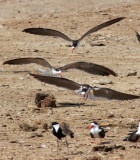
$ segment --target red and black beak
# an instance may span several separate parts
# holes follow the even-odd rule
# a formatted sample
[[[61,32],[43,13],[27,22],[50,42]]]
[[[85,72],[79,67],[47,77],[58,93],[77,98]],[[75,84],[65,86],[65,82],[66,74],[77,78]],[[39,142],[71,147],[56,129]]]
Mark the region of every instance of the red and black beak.
[[[61,72],[59,73],[60,77],[62,77],[62,73]]]
[[[74,47],[72,47],[72,54],[74,50]]]
[[[91,129],[95,126],[92,125],[88,128]]]
[[[85,98],[85,94],[83,94],[83,98]]]

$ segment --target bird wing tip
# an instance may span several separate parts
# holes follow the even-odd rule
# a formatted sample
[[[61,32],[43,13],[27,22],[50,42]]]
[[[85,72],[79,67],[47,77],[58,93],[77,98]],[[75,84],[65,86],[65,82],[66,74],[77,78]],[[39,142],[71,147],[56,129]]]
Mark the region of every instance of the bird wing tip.
[[[120,19],[125,19],[127,17],[120,17]]]
[[[24,32],[27,30],[25,29],[23,30],[21,31]]]
[[[7,63],[7,62],[3,62],[2,65],[8,64]]]

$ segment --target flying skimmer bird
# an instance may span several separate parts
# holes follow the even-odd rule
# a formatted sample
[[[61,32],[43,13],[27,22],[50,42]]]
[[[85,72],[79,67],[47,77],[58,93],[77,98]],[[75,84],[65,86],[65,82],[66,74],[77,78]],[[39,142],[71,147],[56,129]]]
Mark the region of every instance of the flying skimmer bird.
[[[75,92],[78,94],[82,95],[85,99],[92,99],[96,100],[98,98],[102,98],[112,100],[123,100],[136,99],[140,98],[140,96],[128,94],[120,92],[107,88],[100,88],[95,86],[93,87],[87,84],[79,84],[71,80],[64,78],[55,77],[45,76],[34,74],[29,74],[38,80],[42,82],[54,85],[58,87],[64,88]]]
[[[45,28],[28,28],[23,30],[23,32],[29,33],[32,34],[40,35],[45,36],[52,36],[59,37],[67,41],[70,41],[72,44],[72,51],[73,53],[74,49],[76,49],[80,43],[80,41],[84,39],[87,36],[92,33],[97,31],[101,29],[109,26],[120,21],[124,19],[126,17],[118,17],[120,18],[116,18],[103,23],[96,26],[92,28],[82,35],[79,39],[75,40],[73,40],[69,37],[63,33],[59,31],[51,29]]]
[[[35,63],[44,67],[50,68],[50,70],[48,71],[41,69],[38,70],[43,74],[41,75],[50,76],[58,76],[62,77],[62,72],[72,69],[76,69],[86,72],[90,74],[106,76],[113,75],[113,76],[117,76],[117,73],[116,73],[112,70],[108,68],[101,65],[96,64],[87,62],[76,62],[68,64],[58,68],[53,67],[50,63],[45,60],[46,59],[35,57],[37,58],[21,58],[9,60],[4,62],[3,64],[15,65],[19,65]]]

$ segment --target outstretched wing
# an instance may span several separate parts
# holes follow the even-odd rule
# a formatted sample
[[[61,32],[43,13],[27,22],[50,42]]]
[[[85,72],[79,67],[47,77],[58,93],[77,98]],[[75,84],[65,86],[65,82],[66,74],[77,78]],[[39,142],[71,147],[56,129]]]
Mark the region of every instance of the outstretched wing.
[[[46,67],[53,68],[45,59],[41,58],[17,58],[19,59],[15,59],[9,60],[4,62],[3,64],[18,65],[28,64],[33,63],[35,63],[42,66]]]
[[[88,73],[97,75],[101,75],[106,76],[104,75],[108,76],[110,75],[117,76],[117,73],[116,73],[112,70],[108,68],[97,64],[85,62],[76,62],[74,63],[68,64],[64,66],[59,68],[61,71],[65,71],[71,69],[78,69],[84,71]]]
[[[103,98],[111,100],[115,99],[113,100],[125,100],[136,99],[140,98],[140,96],[128,94],[116,91],[108,88],[103,88],[93,87],[91,88],[93,91],[93,95],[98,98]]]
[[[140,42],[140,34],[139,36],[138,32],[136,32],[136,35],[139,42]]]
[[[84,38],[91,33],[95,32],[101,29],[109,26],[124,19],[126,17],[118,17],[120,18],[116,18],[114,19],[101,24],[94,27],[87,32],[79,39],[80,41]]]
[[[46,36],[53,36],[60,37],[68,41],[72,41],[69,37],[64,34],[63,33],[56,30],[44,28],[29,28],[25,29],[21,32],[26,32],[27,33],[39,35]]]
[[[32,76],[42,82],[43,82],[54,85],[58,87],[64,88],[69,90],[73,90],[74,91],[79,89],[80,88],[80,84],[74,82],[70,80],[65,78],[61,78],[55,77],[45,76],[34,74],[29,74]]]

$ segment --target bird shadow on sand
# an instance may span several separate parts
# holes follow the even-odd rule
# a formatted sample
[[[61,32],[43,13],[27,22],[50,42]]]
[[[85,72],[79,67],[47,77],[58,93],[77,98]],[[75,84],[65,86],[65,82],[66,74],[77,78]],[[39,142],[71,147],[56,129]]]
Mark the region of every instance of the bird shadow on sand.
[[[90,107],[97,106],[95,105],[90,105],[92,104],[88,105],[90,104],[80,103],[74,103],[67,102],[63,103],[59,103],[58,107],[57,105],[58,108],[65,107],[77,107],[77,105],[80,109],[81,106],[85,106]]]
[[[102,142],[101,145],[106,144],[110,144],[110,142],[108,141],[106,142]]]
[[[0,73],[16,73],[14,74],[19,73],[28,73],[32,72],[27,70],[25,71],[0,71]]]
[[[137,147],[135,146],[130,146],[130,148],[140,149],[140,147],[135,148]]]
[[[105,44],[101,43],[93,43],[95,44],[91,44],[90,43],[91,47],[98,46],[105,46]]]
[[[77,151],[79,152],[72,153],[71,155],[78,155],[85,154],[81,151]]]

